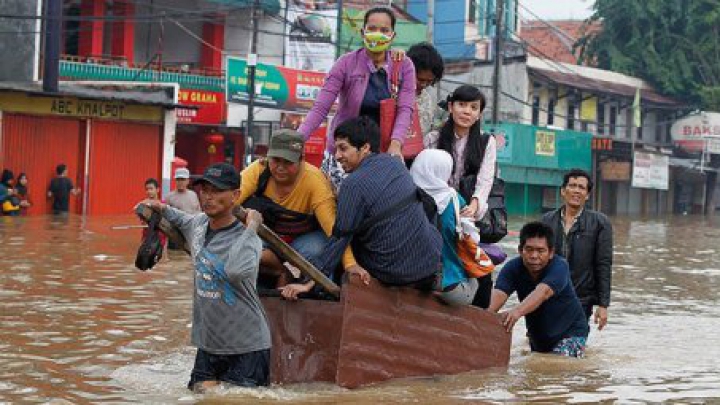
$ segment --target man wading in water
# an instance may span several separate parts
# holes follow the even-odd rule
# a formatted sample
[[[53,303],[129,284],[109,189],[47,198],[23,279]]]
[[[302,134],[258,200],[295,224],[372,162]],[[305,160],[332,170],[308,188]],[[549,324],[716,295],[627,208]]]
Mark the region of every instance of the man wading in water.
[[[157,201],[143,202],[161,212],[164,217],[181,231],[188,243],[195,268],[195,290],[193,307],[192,342],[198,349],[188,388],[199,391],[216,386],[221,382],[246,387],[264,386],[269,384],[269,373],[271,338],[265,313],[259,299],[256,287],[262,244],[256,232],[262,221],[262,216],[256,211],[248,210],[244,225],[231,213],[239,193],[240,178],[235,168],[225,163],[218,163],[207,168],[202,178],[197,182],[201,184],[200,201],[204,212],[193,215],[188,214]]]

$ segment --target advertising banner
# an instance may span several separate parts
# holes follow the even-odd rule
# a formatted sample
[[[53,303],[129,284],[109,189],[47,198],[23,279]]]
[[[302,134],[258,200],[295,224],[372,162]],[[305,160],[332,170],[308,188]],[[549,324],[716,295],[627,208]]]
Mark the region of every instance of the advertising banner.
[[[265,107],[293,112],[306,112],[311,108],[323,85],[325,73],[301,70],[259,63],[256,69],[256,80],[255,103],[256,107]],[[228,57],[226,79],[227,102],[231,103],[248,104],[248,85],[247,62],[241,58]]]
[[[287,0],[287,28],[285,60],[284,65],[296,69],[318,71],[326,73],[330,70],[335,60],[336,53],[338,6],[336,0]]]
[[[669,184],[669,156],[635,151],[634,155],[632,183],[632,187],[639,188],[655,189],[664,190],[668,190]]]
[[[215,92],[209,91],[180,89],[178,97],[179,104],[197,107],[199,108],[186,109],[180,108],[176,109],[178,123],[183,124],[198,124],[219,125],[224,123],[226,118],[226,108],[225,95],[221,92]]]
[[[720,113],[714,112],[702,112],[699,114],[688,116],[673,123],[671,130],[671,137],[676,145],[689,152],[701,152],[706,147],[708,147],[707,153],[720,153],[716,147],[717,143],[712,141],[706,143],[707,140],[720,138]]]

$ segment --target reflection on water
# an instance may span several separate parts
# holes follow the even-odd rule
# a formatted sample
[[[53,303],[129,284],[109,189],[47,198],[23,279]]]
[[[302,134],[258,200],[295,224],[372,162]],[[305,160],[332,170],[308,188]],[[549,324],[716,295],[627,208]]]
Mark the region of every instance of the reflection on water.
[[[517,326],[509,369],[447,377],[399,381],[353,391],[324,384],[277,387],[263,390],[223,389],[203,397],[192,395],[184,389],[195,353],[188,343],[192,282],[189,261],[181,254],[173,252],[171,259],[145,274],[134,269],[133,262],[140,235],[139,230],[111,230],[112,225],[137,224],[132,217],[90,218],[0,218],[0,401],[48,403],[133,402],[180,403],[262,403],[266,402],[349,403],[414,401],[447,403],[524,401],[581,403],[602,401],[635,402],[720,402],[720,309],[717,292],[720,288],[720,227],[695,217],[679,217],[666,220],[613,219],[616,241],[613,295],[609,326],[603,331],[592,330],[586,359],[580,360],[528,353],[523,324]],[[517,240],[504,241],[507,252],[514,252]]]

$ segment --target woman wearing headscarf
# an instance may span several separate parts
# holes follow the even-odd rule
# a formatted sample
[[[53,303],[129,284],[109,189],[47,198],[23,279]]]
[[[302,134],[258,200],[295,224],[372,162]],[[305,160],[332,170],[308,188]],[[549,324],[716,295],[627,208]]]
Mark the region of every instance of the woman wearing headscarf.
[[[466,205],[464,199],[448,183],[453,171],[453,159],[451,155],[443,150],[428,149],[421,152],[416,158],[410,170],[415,184],[429,194],[435,202],[440,216],[441,232],[443,238],[442,259],[443,267],[438,296],[446,303],[455,306],[471,304],[478,288],[478,283],[477,279],[469,277],[458,252],[458,245],[461,235],[468,234],[478,242],[479,236],[472,220],[460,216],[460,209]],[[484,256],[488,267],[492,266],[490,259]]]

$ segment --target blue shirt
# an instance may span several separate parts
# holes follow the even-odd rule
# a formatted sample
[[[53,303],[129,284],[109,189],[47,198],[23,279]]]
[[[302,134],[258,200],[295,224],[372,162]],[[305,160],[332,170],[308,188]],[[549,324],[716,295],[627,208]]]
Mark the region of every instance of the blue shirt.
[[[554,295],[525,317],[532,350],[542,352],[549,352],[561,340],[568,337],[587,337],[589,329],[586,317],[572,285],[567,261],[556,254],[542,272],[538,281],[533,280],[523,263],[521,257],[514,258],[504,266],[499,275],[494,288],[502,291],[509,295],[516,291],[520,301],[526,299],[541,282],[547,285],[553,290]]]
[[[388,79],[386,71],[383,69],[379,69],[371,73],[369,80],[361,105],[360,116],[367,116],[375,121],[380,126],[380,107],[381,101],[392,97],[388,85]]]
[[[442,239],[434,224],[429,221],[419,200],[374,224],[362,233],[346,236],[356,230],[368,219],[408,198],[417,188],[404,164],[398,159],[385,154],[371,154],[362,161],[356,170],[350,173],[343,183],[338,196],[337,214],[332,236],[324,251],[313,264],[326,274],[331,274],[340,261],[345,248],[352,238],[353,252],[357,262],[374,277],[387,284],[396,285],[412,284],[438,272],[441,261]]]
[[[454,207],[451,201],[442,213],[440,218],[441,222],[443,242],[442,255],[443,270],[442,287],[443,288],[468,280],[467,274],[458,255],[458,235],[456,229],[457,220]],[[458,193],[459,203],[461,208],[466,205],[465,201]]]

